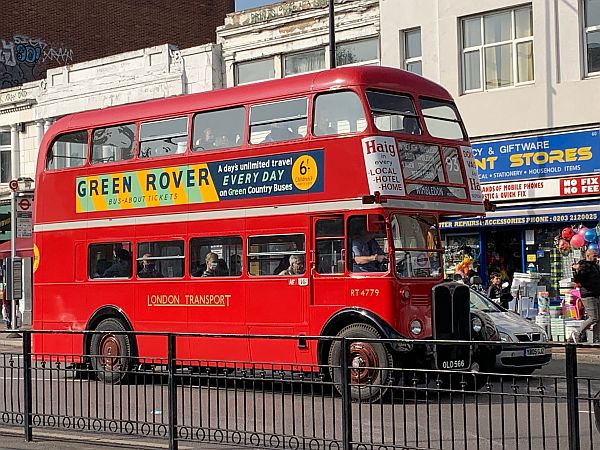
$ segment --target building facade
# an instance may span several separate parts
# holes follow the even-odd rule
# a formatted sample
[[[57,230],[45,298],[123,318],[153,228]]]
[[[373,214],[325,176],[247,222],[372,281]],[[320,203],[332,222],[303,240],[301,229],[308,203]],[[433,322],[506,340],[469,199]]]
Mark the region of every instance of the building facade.
[[[482,220],[459,220],[447,223],[443,235],[450,257],[447,269],[451,272],[465,254],[470,254],[478,261],[482,276],[498,270],[507,278],[514,272],[537,271],[551,274],[553,287],[557,288],[559,279],[571,277],[567,262],[580,256],[577,250],[559,253],[554,240],[566,226],[597,226],[599,217],[600,143],[600,0],[529,1],[501,0],[421,0],[417,9],[412,0],[381,0],[381,20],[382,64],[401,67],[418,72],[446,87],[455,97],[473,144],[484,194],[498,206]]]

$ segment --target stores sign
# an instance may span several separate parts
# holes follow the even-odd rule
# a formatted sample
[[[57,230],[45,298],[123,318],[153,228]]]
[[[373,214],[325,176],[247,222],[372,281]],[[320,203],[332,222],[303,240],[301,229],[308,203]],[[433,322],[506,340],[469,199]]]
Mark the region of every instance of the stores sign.
[[[472,146],[481,182],[499,182],[571,176],[600,172],[600,138],[598,129],[588,130],[516,139],[477,143]]]

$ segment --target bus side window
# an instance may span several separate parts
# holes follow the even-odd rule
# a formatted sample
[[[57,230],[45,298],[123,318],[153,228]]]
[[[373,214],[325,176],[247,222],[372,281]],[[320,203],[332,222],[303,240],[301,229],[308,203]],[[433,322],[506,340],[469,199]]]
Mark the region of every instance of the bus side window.
[[[226,237],[216,237],[196,238],[190,239],[190,273],[192,277],[237,277],[241,275],[242,271],[242,239],[238,236],[228,236]],[[215,261],[217,265],[213,268],[207,266],[207,255],[209,262]]]
[[[344,222],[342,217],[338,218],[333,218],[319,219],[316,223],[315,229],[317,272],[320,274],[328,274],[343,273],[345,268],[344,253]]]
[[[172,241],[144,242],[138,243],[137,252],[137,274],[138,278],[178,278],[183,277],[184,257],[184,240],[174,240]]]
[[[361,132],[365,130],[367,124],[364,111],[358,95],[351,91],[336,92],[321,94],[316,97],[313,118],[313,134],[316,136],[325,136]]]
[[[217,149],[222,149],[238,147],[242,144],[242,138],[244,134],[245,122],[245,107],[237,107],[229,109],[216,111],[201,112],[196,114],[193,120],[193,136],[192,140],[193,144],[192,151],[198,151]]]
[[[280,142],[304,138],[306,136],[307,116],[308,101],[305,97],[296,99],[252,106],[250,114],[250,144],[258,144],[264,142]]]
[[[135,124],[127,124],[125,125],[120,125],[104,128],[94,129],[92,137],[92,145],[91,164],[104,163],[132,159],[134,146],[135,134]]]
[[[114,242],[110,243],[106,243],[90,244],[88,248],[88,274],[90,279],[105,278],[130,278],[132,270],[131,263],[131,243],[127,242]]]
[[[56,170],[84,166],[87,159],[88,135],[88,131],[76,131],[78,132],[69,133],[61,135],[54,141],[50,150],[46,156],[46,170]]]
[[[169,119],[142,123],[140,129],[140,135],[139,139],[140,143],[139,158],[145,158],[165,156],[184,153],[186,149],[187,139],[187,127],[188,121],[187,117],[180,117]]]
[[[248,274],[252,276],[295,275],[302,275],[305,271],[305,238],[304,234],[291,234],[287,235],[253,236],[248,238]]]

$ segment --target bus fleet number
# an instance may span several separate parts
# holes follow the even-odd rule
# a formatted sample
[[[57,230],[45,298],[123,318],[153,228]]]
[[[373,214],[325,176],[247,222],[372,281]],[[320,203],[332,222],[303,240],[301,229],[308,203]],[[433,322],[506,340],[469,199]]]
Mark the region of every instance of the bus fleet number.
[[[380,294],[379,289],[350,289],[350,295],[353,296],[360,296],[364,297],[377,296]]]

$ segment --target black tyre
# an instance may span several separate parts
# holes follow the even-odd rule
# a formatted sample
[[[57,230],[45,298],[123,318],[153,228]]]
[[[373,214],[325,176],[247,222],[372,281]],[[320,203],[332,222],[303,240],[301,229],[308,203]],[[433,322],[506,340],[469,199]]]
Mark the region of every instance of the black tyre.
[[[350,345],[350,353],[348,359],[350,367],[351,396],[353,400],[359,400],[365,402],[372,402],[381,398],[385,393],[392,382],[393,357],[384,344],[372,342],[363,342],[358,338],[375,339],[381,338],[379,332],[371,325],[359,323],[347,326],[338,333],[338,337],[352,338]],[[338,392],[342,394],[342,346],[340,341],[334,341],[331,346],[328,359],[330,375]]]
[[[105,332],[93,334],[90,343],[90,354],[92,367],[96,373],[97,379],[108,384],[118,384],[124,381],[129,371],[133,366],[133,356],[132,351],[133,347],[130,335],[118,333],[127,331],[124,324],[117,319],[111,318],[102,320],[94,330]]]

